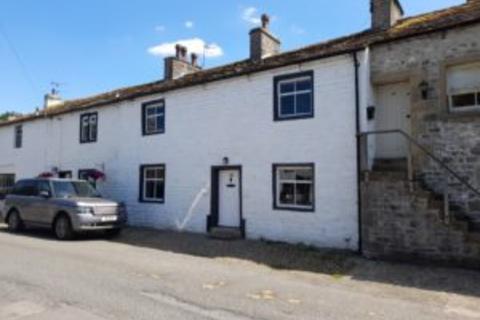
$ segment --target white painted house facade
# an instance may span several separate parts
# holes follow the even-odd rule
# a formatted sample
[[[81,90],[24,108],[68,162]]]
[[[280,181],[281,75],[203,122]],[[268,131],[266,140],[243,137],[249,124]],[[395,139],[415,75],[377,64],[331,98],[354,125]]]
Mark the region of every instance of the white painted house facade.
[[[218,211],[219,225],[239,228],[244,219],[246,237],[309,243],[321,246],[355,249],[358,237],[355,136],[355,101],[354,70],[351,56],[345,55],[183,89],[114,104],[104,107],[33,120],[22,124],[23,135],[21,148],[14,148],[14,126],[0,127],[0,143],[1,149],[0,174],[14,173],[16,179],[32,177],[56,167],[60,171],[71,171],[75,177],[81,169],[97,169],[106,173],[106,180],[97,184],[103,195],[127,203],[130,224],[160,228],[180,228],[200,232],[206,232],[207,218],[211,213],[212,190],[212,167],[223,167],[218,173]],[[301,73],[301,80],[305,71],[311,75],[314,113],[312,117],[297,120],[275,121],[273,96],[275,77]],[[279,180],[279,173],[273,172],[275,164],[282,168],[303,170],[308,183],[299,197],[312,192],[311,199],[297,200],[296,204],[281,204],[273,189],[274,180]],[[162,197],[149,199],[141,192],[142,166],[161,165],[165,191]],[[165,125],[163,133],[147,135],[142,134],[142,105],[154,101],[163,106]],[[98,126],[95,142],[81,143],[80,130],[81,116],[94,113]]]
[[[96,185],[104,195],[127,204],[130,225],[206,233],[219,226],[239,230],[247,238],[302,243],[323,247],[358,250],[360,237],[359,198],[359,146],[357,133],[374,129],[382,124],[371,121],[371,107],[376,101],[370,74],[371,49],[377,43],[408,35],[408,28],[393,36],[383,27],[377,27],[387,15],[390,26],[394,24],[392,12],[399,13],[401,8],[396,0],[374,0],[373,30],[286,53],[278,53],[280,43],[268,30],[268,19],[264,18],[262,27],[251,31],[250,59],[210,70],[201,70],[195,65],[196,57],[187,62],[185,49],[177,46],[177,56],[165,59],[165,81],[114,91],[88,99],[47,103],[45,111],[0,123],[0,187],[15,180],[33,177],[45,172],[81,178],[84,173],[94,169],[102,172],[107,176]],[[369,147],[378,152],[396,152],[389,149],[390,142],[373,143]]]

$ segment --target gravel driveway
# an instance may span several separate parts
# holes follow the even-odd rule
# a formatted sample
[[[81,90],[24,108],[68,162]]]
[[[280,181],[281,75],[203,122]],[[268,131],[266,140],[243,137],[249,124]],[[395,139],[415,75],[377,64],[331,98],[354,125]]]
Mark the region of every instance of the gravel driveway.
[[[70,242],[58,242],[44,231],[31,231],[18,235],[9,234],[0,226],[0,320],[26,319],[30,320],[57,319],[67,320],[114,319],[216,319],[220,320],[277,319],[480,319],[480,273],[472,270],[452,269],[384,263],[365,260],[353,254],[333,251],[317,251],[307,247],[251,241],[223,241],[213,240],[201,235],[129,228],[118,240],[110,241],[96,237],[89,237]]]

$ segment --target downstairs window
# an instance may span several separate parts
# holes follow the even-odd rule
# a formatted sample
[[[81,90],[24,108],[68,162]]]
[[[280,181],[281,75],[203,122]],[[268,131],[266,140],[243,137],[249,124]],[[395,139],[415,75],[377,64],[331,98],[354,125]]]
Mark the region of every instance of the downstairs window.
[[[139,202],[145,202],[164,203],[165,199],[165,164],[159,164],[157,165],[142,165],[140,168],[140,193]]]
[[[15,184],[15,174],[0,174],[0,200],[4,199],[6,194],[11,191]]]
[[[273,165],[273,176],[274,180],[273,184],[274,190],[274,209],[294,210],[303,211],[314,211],[314,164],[279,164],[277,165]]]

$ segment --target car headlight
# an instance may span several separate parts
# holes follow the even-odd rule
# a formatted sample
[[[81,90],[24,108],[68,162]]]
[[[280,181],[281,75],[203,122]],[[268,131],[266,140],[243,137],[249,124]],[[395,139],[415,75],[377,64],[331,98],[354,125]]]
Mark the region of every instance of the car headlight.
[[[94,209],[91,207],[77,207],[77,212],[80,214],[94,214]]]

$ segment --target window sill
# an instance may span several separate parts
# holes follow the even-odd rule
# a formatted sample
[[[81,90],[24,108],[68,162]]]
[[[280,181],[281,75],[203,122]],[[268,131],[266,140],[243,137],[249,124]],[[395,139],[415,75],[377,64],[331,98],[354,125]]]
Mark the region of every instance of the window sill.
[[[145,136],[149,136],[156,135],[165,134],[165,130],[161,131],[153,132],[143,132],[142,135]]]
[[[280,207],[276,205],[273,208],[274,210],[279,211],[284,211],[301,212],[307,212],[305,213],[311,212],[311,213],[315,212],[315,210],[314,208],[310,208],[292,207]]]
[[[448,112],[441,114],[433,115],[425,119],[425,120],[429,120],[448,121],[454,121],[465,122],[478,121],[480,118],[480,109],[476,109],[478,110],[467,110],[455,111],[449,110]]]
[[[164,204],[165,202],[165,200],[149,200],[139,199],[139,203],[156,204]]]
[[[285,117],[275,116],[274,121],[278,122],[282,121],[299,120],[303,120],[307,119],[314,118],[314,116],[313,114],[309,114],[307,115],[293,116],[289,117]]]

